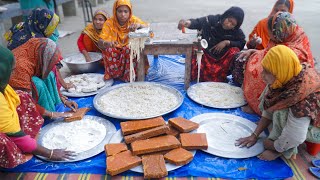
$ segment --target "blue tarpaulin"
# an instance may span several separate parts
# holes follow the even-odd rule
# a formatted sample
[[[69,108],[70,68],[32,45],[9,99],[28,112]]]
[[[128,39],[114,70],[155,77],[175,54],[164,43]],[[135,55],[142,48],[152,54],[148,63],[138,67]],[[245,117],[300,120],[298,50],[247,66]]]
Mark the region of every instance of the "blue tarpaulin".
[[[229,178],[245,179],[249,178],[268,179],[281,179],[293,176],[291,168],[280,158],[270,162],[260,160],[256,157],[241,159],[230,159],[218,157],[198,150],[192,162],[176,170],[169,172],[169,176],[173,177],[190,176]],[[165,121],[173,117],[181,116],[188,119],[204,113],[217,112],[227,113],[243,117],[254,122],[258,121],[259,117],[255,115],[250,115],[242,112],[240,108],[230,109],[217,109],[205,107],[194,102],[187,96],[184,87],[184,71],[183,56],[160,56],[156,59],[153,59],[153,56],[149,56],[150,68],[146,80],[160,83],[177,88],[184,96],[184,102],[177,110],[164,116]],[[106,174],[106,157],[104,151],[96,156],[82,161],[69,163],[55,163],[43,161],[35,157],[26,163],[12,169],[5,169],[5,171],[20,172],[64,173],[81,173]],[[94,109],[93,104],[93,96],[84,98],[71,98],[79,104],[79,107],[89,107],[92,109],[86,114],[99,116],[109,120],[119,129],[119,120],[104,116]],[[128,171],[119,175],[126,175],[143,176],[141,174]],[[57,107],[57,111],[63,111],[70,110],[61,105]],[[115,85],[123,82],[115,81]]]

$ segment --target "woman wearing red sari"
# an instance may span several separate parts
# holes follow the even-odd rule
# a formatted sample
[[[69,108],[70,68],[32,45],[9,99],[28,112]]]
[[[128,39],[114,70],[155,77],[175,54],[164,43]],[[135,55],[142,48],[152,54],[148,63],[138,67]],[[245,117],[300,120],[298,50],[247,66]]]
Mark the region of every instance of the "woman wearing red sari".
[[[44,121],[37,109],[35,104],[30,94],[24,91],[18,90],[15,91],[8,83],[12,72],[15,68],[15,62],[13,54],[7,49],[1,46],[0,47],[0,123],[0,167],[5,168],[12,168],[29,160],[31,156],[27,154],[34,154],[46,157],[53,160],[61,160],[68,159],[72,156],[72,152],[59,149],[50,150],[38,144],[35,139]]]
[[[259,50],[251,49],[243,53],[239,57],[239,59],[247,59],[247,61],[244,73],[244,79],[243,86],[244,94],[249,106],[242,109],[246,112],[251,112],[250,107],[256,114],[262,114],[258,107],[259,103],[260,103],[259,98],[264,89],[266,85],[263,81],[261,77],[262,68],[261,63],[262,59],[271,48],[277,45],[284,45],[288,47],[294,51],[298,57],[301,63],[305,62],[311,65],[311,67],[314,67],[314,60],[311,52],[309,40],[306,34],[300,26],[298,26],[295,20],[291,14],[287,12],[278,12],[272,17],[268,20],[268,27],[269,31],[270,41],[267,48],[263,50]]]
[[[98,44],[100,48],[105,50],[102,50],[105,69],[105,73],[104,77],[107,81],[107,79],[116,78],[126,82],[130,81],[130,50],[127,46],[129,42],[128,32],[137,30],[136,29],[147,27],[147,24],[140,19],[133,15],[132,6],[130,0],[115,0],[113,8],[113,16],[105,22],[102,30]],[[137,62],[135,58],[133,61],[134,69],[136,69]]]
[[[98,47],[98,41],[100,38],[100,34],[104,23],[108,18],[109,16],[107,12],[103,10],[96,10],[93,16],[93,23],[88,24],[80,35],[77,42],[79,50],[84,56],[87,62],[88,62],[92,61],[90,56],[89,56],[88,52],[101,52],[101,51]]]

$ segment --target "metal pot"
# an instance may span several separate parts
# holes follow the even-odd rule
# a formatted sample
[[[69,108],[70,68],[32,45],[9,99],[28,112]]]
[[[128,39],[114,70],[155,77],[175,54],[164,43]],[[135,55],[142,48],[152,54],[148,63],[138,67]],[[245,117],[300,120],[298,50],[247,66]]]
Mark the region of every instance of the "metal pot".
[[[64,61],[73,74],[77,74],[94,72],[98,72],[102,67],[101,62],[102,58],[102,54],[101,53],[93,52],[89,52],[89,56],[91,57],[92,61],[90,62],[86,62],[85,58],[82,53],[78,52],[70,55],[63,59],[63,63]]]

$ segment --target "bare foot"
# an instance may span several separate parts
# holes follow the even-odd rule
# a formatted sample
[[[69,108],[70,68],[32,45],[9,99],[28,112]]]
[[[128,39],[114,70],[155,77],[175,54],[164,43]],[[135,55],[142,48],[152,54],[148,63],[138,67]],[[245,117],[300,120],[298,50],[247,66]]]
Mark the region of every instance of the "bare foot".
[[[241,110],[246,113],[252,114],[256,114],[255,113],[251,108],[249,105],[248,105],[241,107]]]
[[[257,157],[260,159],[266,161],[271,161],[276,159],[281,156],[281,153],[275,152],[277,151],[266,150]]]

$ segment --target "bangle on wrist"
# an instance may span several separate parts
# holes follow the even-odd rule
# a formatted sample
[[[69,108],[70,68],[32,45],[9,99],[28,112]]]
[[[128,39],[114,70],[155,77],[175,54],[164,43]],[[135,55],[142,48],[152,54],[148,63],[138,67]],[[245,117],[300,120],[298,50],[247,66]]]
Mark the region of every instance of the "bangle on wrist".
[[[50,153],[49,159],[51,159],[53,154],[53,148]]]
[[[256,134],[258,133],[253,132],[252,134],[257,138],[260,137]]]
[[[53,118],[53,112],[50,113],[50,118]]]

